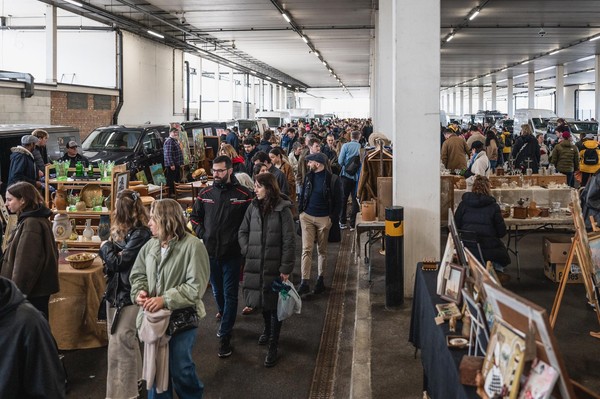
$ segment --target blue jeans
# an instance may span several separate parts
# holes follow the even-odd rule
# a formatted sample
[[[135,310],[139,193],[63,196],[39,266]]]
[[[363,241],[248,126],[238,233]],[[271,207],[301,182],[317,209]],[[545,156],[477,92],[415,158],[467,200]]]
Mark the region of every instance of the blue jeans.
[[[574,172],[560,172],[563,173],[566,175],[567,184],[571,187],[575,187],[575,185]]]
[[[180,399],[201,399],[203,395],[204,385],[197,375],[192,357],[192,349],[196,339],[197,333],[197,327],[174,335],[169,342],[169,385],[167,391],[160,394],[156,394],[156,389],[154,386],[148,393],[148,399],[173,399],[173,388]]]
[[[213,293],[218,309],[222,316],[219,330],[217,334],[220,337],[230,335],[235,323],[238,304],[238,294],[241,260],[240,256],[224,260],[220,259],[210,258],[210,281]]]

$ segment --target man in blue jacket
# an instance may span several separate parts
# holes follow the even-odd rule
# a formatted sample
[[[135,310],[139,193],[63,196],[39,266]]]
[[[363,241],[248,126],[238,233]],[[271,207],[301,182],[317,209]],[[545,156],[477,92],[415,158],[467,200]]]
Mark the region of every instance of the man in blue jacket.
[[[356,216],[359,210],[356,192],[356,188],[360,173],[349,169],[354,157],[360,157],[360,152],[361,146],[359,142],[361,134],[358,130],[351,133],[351,141],[342,145],[338,158],[338,162],[342,169],[340,174],[343,191],[342,206],[340,217],[340,228],[343,229],[347,228],[346,222],[347,220],[347,207],[348,197],[351,197],[352,202],[352,206],[350,214],[350,229],[354,230],[356,222]]]
[[[41,183],[38,179],[38,173],[36,169],[34,158],[33,151],[38,140],[37,136],[30,135],[26,135],[21,137],[21,145],[16,147],[11,148],[10,165],[7,186],[8,187],[20,181],[25,181],[39,188],[41,187]]]

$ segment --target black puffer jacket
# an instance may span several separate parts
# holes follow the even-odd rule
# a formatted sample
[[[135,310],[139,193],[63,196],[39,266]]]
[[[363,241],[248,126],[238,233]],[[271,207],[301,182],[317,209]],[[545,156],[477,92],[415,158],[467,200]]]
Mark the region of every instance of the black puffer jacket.
[[[244,271],[244,281],[243,286],[245,303],[249,306],[255,308],[262,308],[266,310],[275,310],[277,306],[277,293],[272,291],[271,284],[281,274],[292,274],[295,262],[295,245],[294,224],[291,209],[292,204],[289,200],[281,198],[273,210],[264,217],[260,213],[259,202],[256,198],[247,210],[243,221],[240,227],[238,236],[242,254],[246,259]]]
[[[501,214],[500,209],[494,197],[470,192],[466,192],[463,196],[461,201],[455,213],[455,221],[458,229],[477,233],[478,237],[478,242],[483,253],[484,261],[489,261],[496,262],[504,266],[510,264],[511,260],[504,243],[499,239],[506,234],[506,226]],[[474,255],[478,256],[478,250],[475,245],[467,243],[466,246]]]
[[[200,191],[194,203],[190,220],[197,237],[203,240],[210,258],[223,259],[229,259],[240,256],[240,249],[237,238],[238,230],[247,209],[253,197],[252,192],[247,188],[239,184],[236,178],[232,174],[230,183],[224,184],[215,184]]]
[[[65,398],[65,377],[62,365],[60,363],[57,348],[48,323],[40,312],[31,305],[12,282],[0,277],[0,335],[0,346],[2,350],[2,359],[0,363],[0,398],[7,399],[18,399],[39,398],[58,399]]]
[[[540,159],[541,153],[539,144],[536,138],[532,135],[526,135],[524,136],[520,136],[516,139],[512,149],[512,156],[514,160],[514,164],[515,168],[525,171],[528,166],[527,159],[531,161],[529,164],[534,174],[537,174],[539,170]]]
[[[106,300],[115,307],[127,306],[132,304],[130,297],[131,286],[129,280],[129,276],[133,265],[141,248],[152,236],[150,229],[145,227],[133,228],[128,232],[123,241],[108,241],[99,249],[99,255],[104,262],[104,270],[107,276]]]

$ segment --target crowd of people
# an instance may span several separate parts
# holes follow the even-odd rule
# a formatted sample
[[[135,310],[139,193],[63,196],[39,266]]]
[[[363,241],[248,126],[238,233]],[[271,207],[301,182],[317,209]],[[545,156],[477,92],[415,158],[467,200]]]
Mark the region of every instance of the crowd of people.
[[[149,398],[171,398],[174,390],[180,398],[201,398],[205,387],[196,372],[192,354],[199,319],[206,315],[202,298],[209,282],[218,311],[215,317],[219,323],[217,356],[225,359],[233,354],[233,337],[238,310],[238,293],[241,280],[245,315],[260,310],[264,321],[263,330],[257,333],[257,344],[268,346],[263,364],[268,368],[277,365],[280,332],[283,324],[277,315],[277,293],[273,288],[291,279],[295,267],[296,235],[300,233],[302,245],[298,295],[320,294],[326,291],[328,242],[341,240],[341,229],[355,229],[358,206],[356,192],[359,172],[356,167],[364,156],[364,146],[372,132],[370,120],[352,119],[291,125],[265,131],[259,139],[251,132],[227,131],[212,167],[213,184],[199,191],[188,220],[180,204],[171,198],[154,201],[148,212],[138,192],[127,189],[118,192],[111,215],[110,238],[100,244],[99,255],[103,262],[107,281],[104,312],[107,321],[108,347],[106,398],[136,398],[145,380]],[[48,325],[50,295],[59,291],[58,253],[50,222],[52,213],[41,197],[44,168],[48,161],[44,146],[48,133],[37,131],[22,138],[21,145],[13,149],[6,203],[9,210],[17,215],[18,224],[10,234],[0,271],[0,321],[10,317],[14,324],[21,321],[36,342],[28,347],[44,346],[34,354],[21,347],[11,349],[9,362],[19,356],[31,357],[23,368],[5,373],[0,379],[0,397],[34,397],[40,389],[47,388],[48,397],[65,397],[65,375]],[[173,125],[165,146],[165,169],[170,186],[180,179],[181,154],[178,139],[180,129]],[[28,384],[28,377],[42,366],[53,369],[35,384]],[[68,142],[65,160],[80,162],[76,142]],[[312,257],[315,245],[318,257],[316,278],[311,290]],[[10,369],[6,362],[0,361],[0,369]],[[28,317],[36,308],[40,317]],[[140,341],[144,343],[144,357],[140,350]]]

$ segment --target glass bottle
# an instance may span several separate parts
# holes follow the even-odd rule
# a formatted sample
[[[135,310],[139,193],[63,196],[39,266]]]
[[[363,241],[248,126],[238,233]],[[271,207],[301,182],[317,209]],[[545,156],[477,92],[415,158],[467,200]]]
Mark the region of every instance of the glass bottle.
[[[84,170],[83,165],[81,161],[77,161],[76,166],[76,176],[83,176],[84,174]]]
[[[82,234],[85,239],[87,240],[91,240],[94,234],[94,231],[91,226],[91,219],[86,219],[85,229],[84,229]]]

